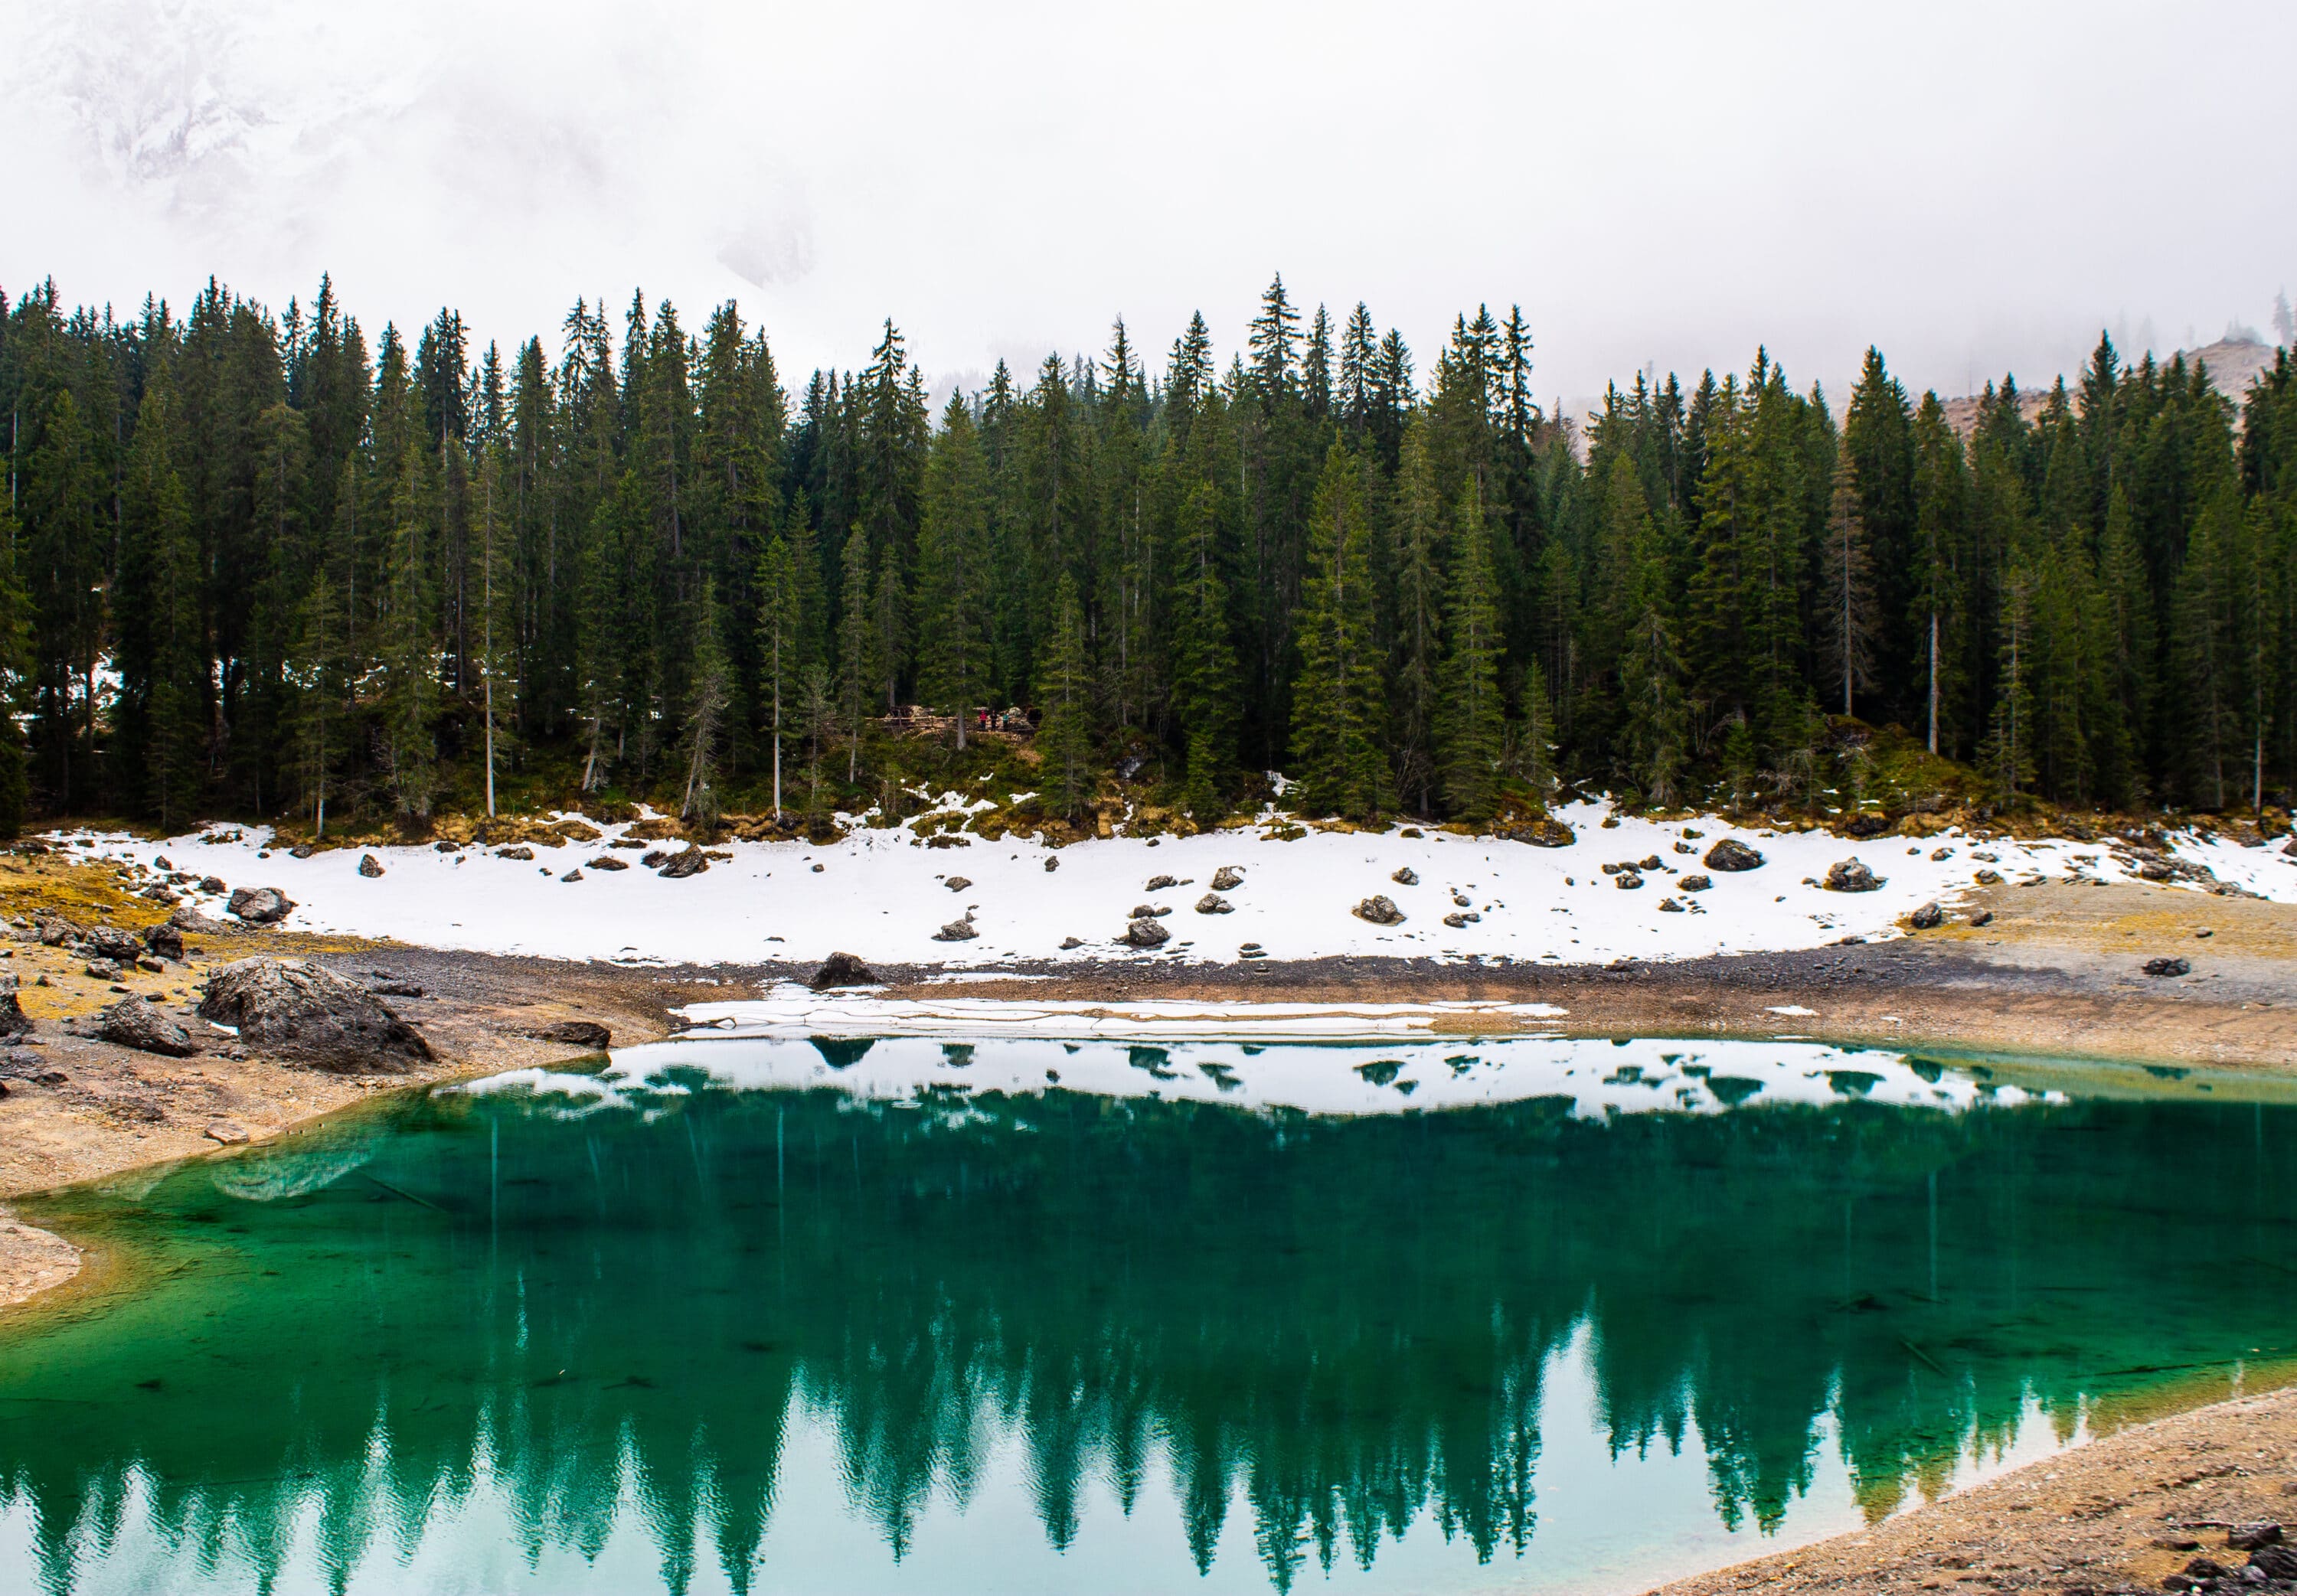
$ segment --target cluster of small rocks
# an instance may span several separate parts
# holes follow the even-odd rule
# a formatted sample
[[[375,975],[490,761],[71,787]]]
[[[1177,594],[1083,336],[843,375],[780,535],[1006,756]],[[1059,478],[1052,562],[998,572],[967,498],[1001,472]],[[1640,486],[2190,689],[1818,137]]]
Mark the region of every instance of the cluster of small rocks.
[[[2297,1592],[2297,1551],[2284,1543],[2282,1526],[2275,1522],[2234,1527],[2227,1535],[2226,1551],[2248,1552],[2246,1562],[2235,1567],[2205,1554],[2194,1557],[2180,1571],[2163,1577],[2161,1588],[2172,1592],[2200,1592],[2211,1596],[2235,1592]],[[2186,1550],[2195,1543],[2184,1541],[2177,1549]]]

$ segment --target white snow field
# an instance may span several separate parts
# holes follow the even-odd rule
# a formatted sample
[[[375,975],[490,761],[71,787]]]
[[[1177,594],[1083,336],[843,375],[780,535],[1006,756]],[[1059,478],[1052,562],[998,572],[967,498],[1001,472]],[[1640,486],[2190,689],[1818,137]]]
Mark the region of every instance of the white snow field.
[[[489,848],[442,854],[426,846],[332,850],[297,860],[260,828],[225,827],[153,843],[119,834],[54,834],[84,856],[151,867],[163,855],[179,870],[242,886],[276,886],[298,903],[288,926],[461,950],[645,963],[811,961],[843,949],[869,960],[967,970],[1027,960],[1236,961],[1247,943],[1279,961],[1339,955],[1590,963],[1801,948],[1894,935],[1898,917],[1933,899],[1950,906],[1986,868],[2010,880],[2135,879],[2108,843],[1882,838],[1862,842],[1733,826],[1713,817],[1673,823],[1623,816],[1607,830],[1608,805],[1582,802],[1558,810],[1578,840],[1560,850],[1455,835],[1314,831],[1286,842],[1263,827],[1182,838],[1112,838],[1056,849],[1017,837],[935,850],[904,828],[854,829],[838,843],[736,843],[702,875],[670,881],[638,865],[613,873],[587,868],[607,843],[532,845],[533,860],[506,860]],[[2177,855],[2264,897],[2297,902],[2297,858],[2184,832],[2170,838]],[[1140,904],[1170,908],[1165,948],[1140,953],[1116,941]],[[1705,869],[1700,857],[1721,837],[1735,836],[1765,855],[1764,868],[1735,875]],[[1830,865],[1855,857],[1884,881],[1877,891],[1849,894],[1820,889]],[[1350,911],[1374,893],[1389,897],[1406,917],[1397,926],[1373,926]],[[1196,912],[1223,866],[1242,871],[1242,884],[1220,894],[1232,913]],[[1600,865],[1655,858],[1639,890],[1621,890]],[[943,926],[970,914],[973,939],[936,940]],[[193,891],[185,901],[220,914],[223,897]],[[1712,877],[1708,891],[1685,893],[1678,882],[1694,872]],[[383,865],[379,878],[358,873],[363,851]],[[1455,912],[1481,917],[1457,928],[1442,922]],[[1158,875],[1180,884],[1149,891]]]
[[[1266,1046],[1206,1041],[1151,1044],[1019,1037],[983,1050],[914,1035],[823,1046],[795,1037],[753,1036],[704,1042],[686,1039],[619,1049],[597,1074],[524,1068],[446,1089],[468,1092],[525,1091],[566,1098],[569,1114],[643,1106],[644,1096],[681,1093],[693,1075],[734,1090],[830,1087],[863,1100],[906,1100],[944,1093],[951,1115],[964,1117],[969,1093],[1039,1093],[1055,1088],[1114,1098],[1147,1098],[1351,1115],[1568,1098],[1571,1114],[1586,1117],[1644,1111],[1718,1113],[1741,1105],[1829,1104],[1852,1098],[1949,1111],[2063,1098],[1884,1053],[1807,1042],[1449,1037],[1356,1045],[1296,1041]]]

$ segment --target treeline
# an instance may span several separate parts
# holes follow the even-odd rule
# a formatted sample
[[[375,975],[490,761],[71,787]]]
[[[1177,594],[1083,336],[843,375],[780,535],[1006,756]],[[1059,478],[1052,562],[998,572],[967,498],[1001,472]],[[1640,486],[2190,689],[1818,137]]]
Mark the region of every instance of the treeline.
[[[1891,724],[1967,766],[1995,801],[2227,808],[2285,797],[2297,777],[2297,371],[2285,354],[2238,410],[2182,360],[2124,366],[2109,342],[2029,420],[2013,380],[1988,385],[1966,439],[1933,393],[1914,401],[1873,351],[1840,417],[1759,352],[1747,374],[1615,386],[1584,434],[1533,401],[1531,336],[1521,314],[1461,316],[1425,379],[1397,333],[1294,306],[1278,279],[1224,368],[1199,315],[1154,365],[1120,321],[1099,359],[1058,358],[935,407],[890,321],[863,370],[815,372],[792,399],[766,341],[726,304],[692,331],[670,304],[573,308],[556,342],[476,350],[457,314],[370,340],[327,285],[278,316],[211,283],[180,317],[154,300],[132,321],[62,305],[52,284],[0,305],[0,399],[10,425],[0,646],[23,744],[0,748],[0,809],[148,815],[390,810],[412,824],[515,771],[562,770],[565,788],[663,802],[696,819],[737,805],[811,809],[895,794],[912,746],[872,729],[889,707],[1030,706],[1047,802],[1075,814],[1117,761],[1200,819],[1223,813],[1265,770],[1285,771],[1312,810],[1479,817],[1572,779],[1646,802],[1807,802],[1864,775],[1865,727]]]

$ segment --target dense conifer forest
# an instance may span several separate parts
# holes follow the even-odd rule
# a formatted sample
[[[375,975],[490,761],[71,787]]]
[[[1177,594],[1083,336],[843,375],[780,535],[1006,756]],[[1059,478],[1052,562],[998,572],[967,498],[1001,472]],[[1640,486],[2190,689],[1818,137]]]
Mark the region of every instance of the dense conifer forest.
[[[1464,314],[1429,358],[1357,306],[1338,316],[1294,304],[1278,278],[1224,368],[1200,315],[1157,356],[1119,321],[1098,358],[1055,356],[937,406],[890,320],[863,368],[786,383],[766,338],[726,304],[695,328],[669,303],[576,304],[552,341],[480,349],[457,314],[371,336],[327,285],[279,314],[211,283],[181,314],[154,299],[133,319],[63,307],[52,284],[0,302],[0,402],[8,424],[8,498],[0,512],[0,649],[16,735],[0,738],[0,816],[105,813],[177,825],[211,813],[424,826],[441,810],[645,799],[705,825],[729,810],[819,819],[982,759],[1026,758],[1047,809],[1074,818],[1120,770],[1134,796],[1206,822],[1292,778],[1288,804],[1347,817],[1490,818],[1574,785],[1649,806],[1845,803],[1889,782],[1999,805],[2227,810],[2288,800],[2297,763],[2297,370],[2286,354],[2237,406],[2183,361],[2124,363],[2108,341],[2037,410],[2011,377],[1988,385],[1965,437],[1934,393],[1914,399],[1873,351],[1841,407],[1757,351],[1747,372],[1616,385],[1584,429],[1534,402],[1532,334],[1521,312]],[[978,736],[978,708],[1026,710],[1027,749]],[[903,732],[908,705],[942,712],[930,736]]]

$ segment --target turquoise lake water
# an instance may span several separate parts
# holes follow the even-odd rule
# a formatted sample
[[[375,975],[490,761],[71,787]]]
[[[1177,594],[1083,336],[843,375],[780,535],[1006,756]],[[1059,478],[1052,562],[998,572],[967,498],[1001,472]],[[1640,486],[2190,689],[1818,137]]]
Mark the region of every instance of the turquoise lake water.
[[[1132,1047],[1109,1055],[1144,1090],[1084,1090],[1005,1068],[1025,1045],[787,1041],[655,1049],[614,1080],[547,1077],[396,1097],[278,1144],[24,1205],[25,1216],[106,1246],[113,1266],[66,1305],[0,1322],[0,1592],[1620,1592],[1842,1529],[2057,1445],[2180,1383],[2218,1390],[2297,1351],[2297,1109],[2164,1081],[2161,1096],[2088,1093],[2078,1071],[2014,1090],[2000,1070],[1775,1044],[1636,1044],[1609,1065],[1599,1043],[1450,1048],[1450,1079],[1517,1082],[1479,1102],[1409,1096],[1419,1056],[1363,1048]],[[1395,1111],[1319,1114],[1255,1098],[1256,1069],[1384,1090]]]

